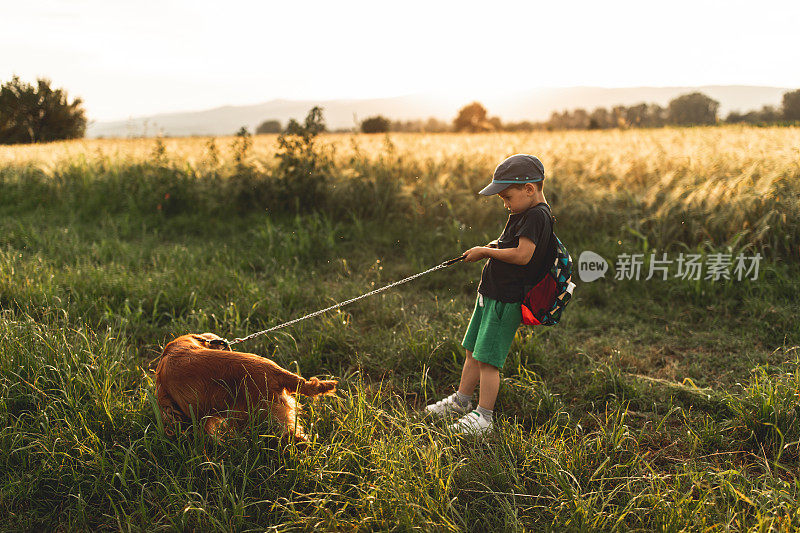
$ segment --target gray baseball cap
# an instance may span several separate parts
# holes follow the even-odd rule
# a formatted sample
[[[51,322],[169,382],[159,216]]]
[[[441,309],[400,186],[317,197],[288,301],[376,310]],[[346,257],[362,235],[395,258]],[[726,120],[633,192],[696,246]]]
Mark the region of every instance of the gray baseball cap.
[[[516,154],[509,157],[499,164],[494,172],[492,182],[478,193],[480,194],[490,196],[498,193],[505,189],[512,184],[519,184],[540,182],[544,180],[544,168],[541,162],[537,157],[526,154]]]

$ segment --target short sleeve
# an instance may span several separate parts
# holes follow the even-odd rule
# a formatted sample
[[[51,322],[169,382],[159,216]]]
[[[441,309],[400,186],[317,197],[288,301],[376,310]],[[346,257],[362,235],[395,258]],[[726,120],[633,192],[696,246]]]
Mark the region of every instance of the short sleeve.
[[[532,241],[536,246],[547,239],[552,230],[552,223],[547,214],[541,209],[534,209],[523,218],[518,226],[514,235],[516,237],[526,237]]]

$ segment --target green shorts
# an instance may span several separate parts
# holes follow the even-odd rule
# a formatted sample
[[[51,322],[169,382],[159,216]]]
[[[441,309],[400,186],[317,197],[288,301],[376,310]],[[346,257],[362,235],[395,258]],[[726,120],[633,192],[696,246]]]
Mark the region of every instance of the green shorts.
[[[521,303],[504,303],[479,295],[462,344],[462,346],[467,350],[472,352],[472,356],[477,360],[499,368],[503,367],[516,332],[522,320]]]

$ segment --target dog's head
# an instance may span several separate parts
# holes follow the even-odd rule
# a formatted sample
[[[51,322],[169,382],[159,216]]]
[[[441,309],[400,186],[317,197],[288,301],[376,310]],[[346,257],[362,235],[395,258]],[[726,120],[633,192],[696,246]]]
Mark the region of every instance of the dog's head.
[[[190,335],[194,341],[205,348],[225,350],[231,351],[230,347],[224,339],[213,333],[196,334],[192,334]]]

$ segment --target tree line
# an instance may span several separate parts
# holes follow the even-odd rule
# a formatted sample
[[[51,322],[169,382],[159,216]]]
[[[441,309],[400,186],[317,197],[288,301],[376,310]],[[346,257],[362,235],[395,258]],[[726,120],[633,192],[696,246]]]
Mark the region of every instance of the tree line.
[[[724,119],[718,116],[719,102],[700,92],[696,92],[679,96],[669,102],[665,108],[657,104],[643,103],[631,106],[615,106],[610,109],[599,107],[589,112],[584,109],[552,113],[548,121],[533,125],[533,129],[597,129],[643,127],[660,127],[669,125],[684,126],[745,123],[759,125],[793,124],[800,121],[800,89],[784,93],[781,108],[765,105],[761,109],[743,113],[732,110]]]
[[[393,122],[381,116],[371,117],[361,123],[361,132],[374,133],[393,131],[440,132],[444,131],[467,132],[554,130],[573,129],[650,128],[672,125],[684,126],[744,123],[762,125],[786,125],[800,122],[800,89],[784,93],[780,108],[766,105],[760,110],[755,110],[744,113],[732,111],[723,120],[718,116],[719,102],[699,92],[681,95],[671,100],[666,107],[653,103],[642,103],[630,106],[618,105],[610,108],[598,107],[591,111],[581,108],[552,113],[548,121],[525,121],[504,123],[497,117],[489,117],[486,108],[477,101],[461,108],[450,126],[433,118],[426,121],[409,121],[405,123]],[[434,125],[436,129],[425,126]]]
[[[644,103],[631,106],[618,105],[608,109],[601,106],[590,111],[581,108],[552,113],[548,120],[540,122],[524,121],[503,123],[499,117],[490,117],[485,107],[479,102],[473,102],[461,108],[451,124],[433,117],[425,120],[393,121],[381,115],[369,117],[359,123],[358,129],[364,133],[403,132],[418,132],[435,133],[452,131],[459,132],[522,131],[573,129],[594,129],[704,125],[723,123],[774,124],[795,124],[800,122],[800,89],[784,93],[781,107],[766,106],[746,113],[731,111],[723,121],[718,116],[719,102],[699,92],[681,95],[670,101],[666,107]],[[50,80],[39,77],[35,85],[23,82],[15,75],[12,80],[0,86],[0,144],[32,143],[84,137],[87,123],[82,98],[75,98],[71,102],[64,88],[52,89]],[[270,119],[259,123],[255,134],[283,133],[294,134],[305,127],[292,118],[284,128],[278,120]],[[320,110],[319,133],[327,131]]]

